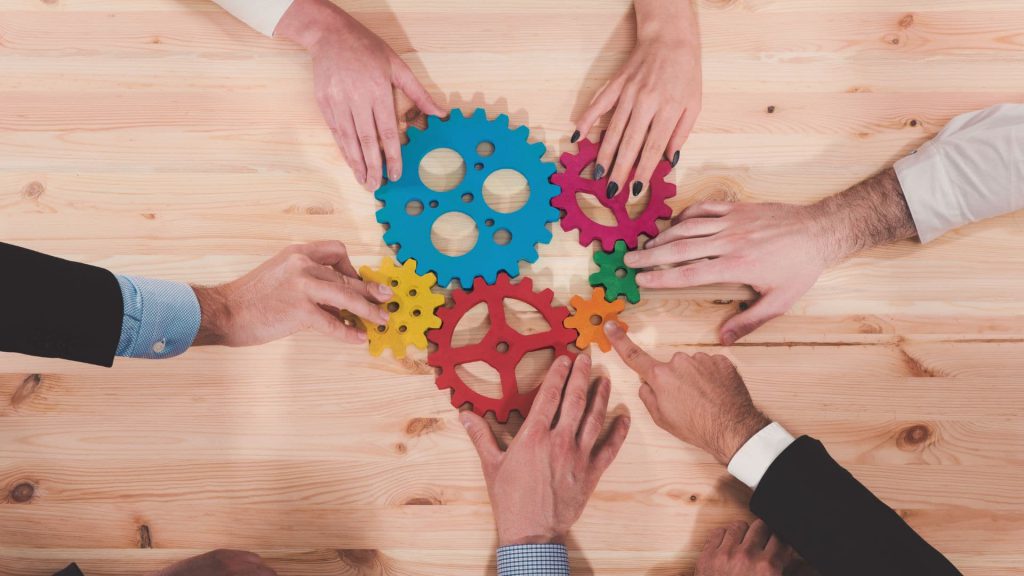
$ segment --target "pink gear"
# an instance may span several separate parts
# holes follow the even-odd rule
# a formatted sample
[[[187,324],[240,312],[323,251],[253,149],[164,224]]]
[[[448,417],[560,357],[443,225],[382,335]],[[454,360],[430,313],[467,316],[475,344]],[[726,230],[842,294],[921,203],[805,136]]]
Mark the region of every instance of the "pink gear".
[[[612,253],[616,240],[624,240],[630,250],[637,248],[639,236],[645,234],[653,239],[659,232],[656,221],[671,217],[672,211],[666,201],[677,194],[676,185],[665,181],[665,177],[673,166],[667,161],[663,160],[658,163],[648,185],[649,202],[644,210],[635,220],[631,219],[626,209],[626,205],[629,198],[628,185],[623,182],[623,190],[611,199],[606,198],[607,177],[597,181],[583,178],[581,174],[582,170],[596,160],[600,145],[585,139],[580,141],[578,154],[563,153],[560,160],[566,171],[551,176],[551,181],[561,187],[561,193],[551,201],[552,205],[564,211],[561,223],[563,230],[578,229],[581,246],[588,247],[595,238],[601,241],[602,250]],[[617,220],[617,226],[607,226],[593,221],[585,215],[575,197],[577,192],[593,195],[602,205],[611,210]],[[630,171],[627,183],[632,181],[634,169]]]

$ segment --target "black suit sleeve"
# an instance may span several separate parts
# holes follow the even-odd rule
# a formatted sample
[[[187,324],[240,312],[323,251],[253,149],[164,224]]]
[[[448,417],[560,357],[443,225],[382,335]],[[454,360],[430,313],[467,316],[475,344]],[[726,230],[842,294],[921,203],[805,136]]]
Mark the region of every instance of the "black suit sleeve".
[[[76,564],[72,563],[72,564],[68,566],[59,572],[53,576],[84,576],[84,575]]]
[[[36,356],[55,357],[111,367],[120,337],[124,310],[119,284],[115,276],[105,269],[65,260],[0,242],[0,351],[15,352]]]
[[[877,498],[848,472],[832,459],[820,442],[803,435],[793,442],[769,467],[753,495],[750,505],[752,512],[763,519],[770,528],[825,576],[940,576],[961,574],[950,562],[909,527],[899,515]]]

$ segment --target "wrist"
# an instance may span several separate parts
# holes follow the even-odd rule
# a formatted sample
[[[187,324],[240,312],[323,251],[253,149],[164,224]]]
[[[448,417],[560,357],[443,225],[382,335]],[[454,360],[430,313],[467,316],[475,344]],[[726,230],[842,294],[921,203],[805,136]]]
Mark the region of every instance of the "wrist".
[[[534,530],[518,531],[520,530],[505,531],[498,529],[498,547],[537,544],[564,544],[566,539],[564,534],[560,534],[553,530]]]
[[[847,221],[849,214],[835,207],[826,199],[809,206],[804,206],[800,208],[807,232],[810,237],[809,245],[813,246],[824,267],[830,267],[842,261],[856,251],[855,242],[845,233],[851,229]]]
[[[193,346],[214,345],[222,345],[227,341],[228,327],[231,316],[231,312],[223,286],[211,287],[192,286],[192,287],[200,306],[201,317],[199,330],[193,342]]]
[[[346,14],[331,2],[327,0],[294,0],[275,29],[274,35],[294,42],[309,50],[313,48],[332,26],[337,26]]]
[[[715,455],[716,459],[722,464],[727,466],[733,457],[748,440],[772,422],[759,411],[755,409],[751,413],[741,418],[732,424],[725,434],[719,450]]]
[[[635,4],[637,27],[637,43],[666,43],[687,45],[697,44],[698,35],[695,15],[690,1],[666,0],[638,0]]]

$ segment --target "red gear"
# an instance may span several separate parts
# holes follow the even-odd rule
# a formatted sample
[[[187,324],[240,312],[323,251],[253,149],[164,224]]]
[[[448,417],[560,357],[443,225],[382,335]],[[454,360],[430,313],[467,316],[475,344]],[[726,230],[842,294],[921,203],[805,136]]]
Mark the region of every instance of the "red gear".
[[[556,357],[564,355],[575,357],[567,348],[576,338],[576,331],[564,327],[563,323],[569,312],[565,306],[552,306],[553,292],[549,289],[534,293],[531,278],[525,278],[513,285],[508,275],[501,272],[494,285],[487,285],[480,276],[476,278],[471,291],[452,291],[453,307],[440,309],[436,312],[442,321],[442,326],[427,333],[427,338],[437,345],[437,350],[428,355],[427,363],[440,369],[436,382],[439,389],[452,389],[452,405],[459,409],[464,403],[470,403],[474,412],[482,416],[492,411],[499,422],[507,422],[511,411],[518,411],[523,417],[527,415],[535,397],[538,387],[525,394],[519,393],[514,369],[527,353],[548,348],[554,349]],[[502,398],[487,397],[473,390],[460,378],[455,369],[459,365],[477,361],[486,362],[500,374]],[[479,343],[452,349],[452,337],[459,322],[466,313],[480,303],[486,303],[491,327]],[[524,335],[511,328],[505,320],[504,298],[519,300],[534,307],[550,325],[547,331]]]
[[[599,145],[585,139],[580,141],[578,154],[563,153],[560,160],[566,171],[551,176],[551,181],[561,187],[561,193],[552,200],[551,204],[565,212],[561,221],[562,230],[579,229],[579,243],[586,248],[597,238],[605,252],[613,252],[617,240],[624,240],[629,249],[637,249],[640,234],[644,234],[651,238],[658,236],[657,220],[671,217],[672,211],[666,201],[677,194],[676,185],[666,181],[665,177],[672,168],[668,161],[663,160],[658,163],[648,183],[649,202],[641,214],[634,220],[629,215],[626,206],[630,193],[624,184],[622,191],[609,200],[606,195],[607,176],[598,181],[581,177],[582,170],[597,159]],[[595,222],[584,213],[575,197],[577,193],[590,194],[614,214],[617,225],[609,226]],[[626,182],[632,182],[634,170],[631,170]]]

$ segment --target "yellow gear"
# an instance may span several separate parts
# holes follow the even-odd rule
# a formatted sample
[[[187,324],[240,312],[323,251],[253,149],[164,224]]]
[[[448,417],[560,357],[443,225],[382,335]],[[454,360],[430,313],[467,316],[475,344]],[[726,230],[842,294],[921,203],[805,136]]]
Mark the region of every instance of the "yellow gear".
[[[390,348],[396,358],[405,358],[408,343],[425,350],[427,346],[426,333],[429,329],[441,327],[441,321],[435,313],[436,309],[445,303],[444,295],[432,293],[431,289],[436,283],[436,277],[432,272],[422,276],[415,273],[416,262],[410,258],[401,266],[396,266],[392,258],[382,258],[381,268],[375,271],[367,266],[360,267],[359,272],[364,281],[374,282],[390,287],[394,294],[391,300],[380,306],[390,313],[387,325],[379,325],[360,319],[367,332],[370,352],[374,356],[380,356],[386,348]]]

